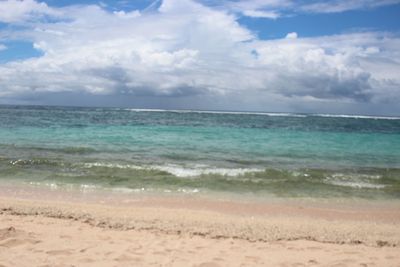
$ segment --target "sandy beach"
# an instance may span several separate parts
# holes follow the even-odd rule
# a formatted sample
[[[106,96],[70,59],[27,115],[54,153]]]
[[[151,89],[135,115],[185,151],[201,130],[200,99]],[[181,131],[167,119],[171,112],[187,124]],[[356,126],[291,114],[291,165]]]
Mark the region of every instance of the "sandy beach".
[[[332,267],[400,267],[400,0],[68,0],[0,0],[0,267],[121,267],[125,266],[244,267],[270,266],[275,267],[327,266]]]
[[[0,266],[400,266],[400,213],[397,203],[369,204],[342,204],[312,203],[305,201],[277,201],[269,203],[241,202],[190,197],[171,197],[157,198],[146,196],[129,198],[125,197],[105,198],[95,194],[74,194],[70,192],[23,190],[3,188],[0,203]]]

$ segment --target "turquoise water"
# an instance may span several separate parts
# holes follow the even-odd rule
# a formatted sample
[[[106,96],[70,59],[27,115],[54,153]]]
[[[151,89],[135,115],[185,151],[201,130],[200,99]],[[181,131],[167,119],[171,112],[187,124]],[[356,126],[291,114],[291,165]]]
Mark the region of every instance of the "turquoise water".
[[[56,187],[71,186],[82,188],[118,189],[127,192],[185,193],[192,194],[216,192],[254,195],[260,197],[266,196],[289,197],[335,197],[400,199],[400,118],[364,117],[267,113],[252,113],[144,110],[101,108],[87,108],[0,106],[0,180]]]

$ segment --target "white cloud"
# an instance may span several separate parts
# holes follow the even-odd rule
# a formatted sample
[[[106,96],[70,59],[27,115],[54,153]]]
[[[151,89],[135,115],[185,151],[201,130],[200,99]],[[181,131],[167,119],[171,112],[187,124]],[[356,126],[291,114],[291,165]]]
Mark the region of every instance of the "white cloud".
[[[289,0],[253,0],[235,1],[231,1],[219,1],[214,4],[219,7],[234,13],[238,13],[248,17],[260,18],[275,19],[281,16],[281,9],[288,8],[294,4]],[[207,1],[204,1],[209,4],[211,4]]]
[[[308,12],[323,13],[335,13],[347,11],[351,10],[364,9],[372,8],[400,3],[400,0],[382,0],[378,1],[374,0],[337,0],[333,1],[326,1],[316,2],[308,4],[301,6],[301,9]]]
[[[3,44],[0,44],[0,51],[8,49],[7,48],[7,46]]]
[[[375,8],[383,6],[396,4],[400,3],[400,0],[382,0],[378,1],[374,0],[340,0],[324,1],[320,0],[306,1],[282,0],[244,0],[240,1],[230,0],[221,1],[205,0],[197,0],[200,2],[214,6],[218,6],[232,12],[241,14],[245,16],[272,19],[276,19],[285,15],[285,13],[292,15],[306,12],[307,13],[337,13],[352,10]]]
[[[0,0],[0,22],[11,23],[21,22],[33,19],[37,19],[41,17],[46,15],[50,16],[54,16],[59,15],[59,12],[47,6],[47,4],[43,2],[37,2],[34,0]]]
[[[394,35],[378,33],[347,34],[315,38],[298,38],[296,33],[288,33],[288,38],[268,41],[259,40],[248,30],[237,23],[236,17],[225,11],[205,6],[189,0],[165,0],[156,12],[113,13],[96,6],[72,6],[61,9],[65,20],[56,23],[30,22],[30,29],[21,31],[19,35],[34,43],[34,47],[45,52],[42,57],[7,63],[0,66],[0,97],[15,97],[40,93],[63,92],[81,92],[97,95],[125,94],[142,96],[173,97],[202,95],[208,98],[234,97],[257,100],[260,104],[269,99],[299,99],[303,101],[378,102],[399,101],[400,71],[400,38]]]
[[[297,39],[298,38],[298,34],[295,32],[291,32],[286,35],[286,39]]]
[[[281,16],[280,15],[280,14],[276,12],[272,11],[268,11],[252,10],[246,10],[242,12],[243,14],[244,15],[248,17],[262,18],[266,18],[275,19]]]
[[[132,18],[140,16],[140,12],[136,10],[131,12],[126,12],[122,10],[118,11],[114,11],[113,13],[118,16],[122,18]]]

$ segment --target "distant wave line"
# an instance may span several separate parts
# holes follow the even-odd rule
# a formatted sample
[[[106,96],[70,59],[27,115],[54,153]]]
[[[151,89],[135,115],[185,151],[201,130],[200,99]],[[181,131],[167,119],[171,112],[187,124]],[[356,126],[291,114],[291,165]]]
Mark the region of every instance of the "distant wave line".
[[[345,118],[364,119],[373,119],[390,120],[400,120],[400,117],[381,116],[377,116],[361,115],[355,115],[337,114],[310,114],[310,116],[326,117],[339,118]]]
[[[214,111],[192,110],[179,110],[157,109],[125,109],[123,110],[138,112],[161,112],[182,113],[197,113],[204,114],[223,114],[244,115],[257,115],[274,116],[295,117],[306,117],[308,116],[304,114],[286,113],[276,113],[254,112],[250,112],[228,111]]]
[[[400,120],[400,117],[384,116],[357,115],[337,114],[303,114],[291,113],[257,112],[235,111],[217,111],[195,110],[179,110],[173,109],[175,110],[165,109],[123,109],[127,111],[142,112],[160,112],[183,113],[189,113],[212,114],[221,114],[244,115],[261,115],[266,116],[289,117],[303,117],[301,118],[310,117],[321,117],[342,118],[365,119],[370,119],[393,120]]]

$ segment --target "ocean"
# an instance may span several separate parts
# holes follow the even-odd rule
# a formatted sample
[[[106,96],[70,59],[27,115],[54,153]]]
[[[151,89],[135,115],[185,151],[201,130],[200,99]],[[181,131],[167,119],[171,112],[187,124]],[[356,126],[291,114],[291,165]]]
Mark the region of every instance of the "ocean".
[[[49,188],[53,190],[111,191],[123,194],[192,195],[227,194],[233,196],[247,196],[259,198],[325,198],[380,199],[391,200],[400,198],[400,117],[380,117],[315,114],[264,113],[164,110],[147,110],[116,108],[90,108],[35,106],[0,106],[0,182]]]

